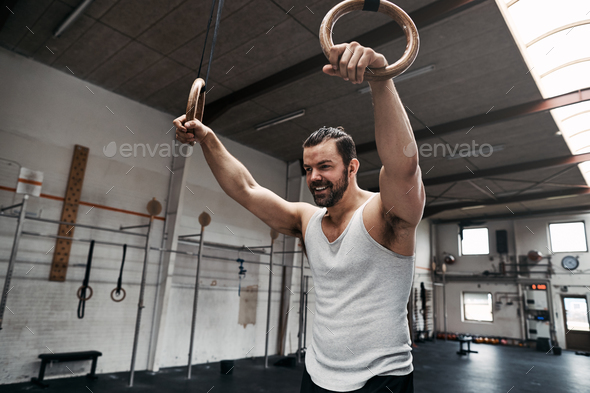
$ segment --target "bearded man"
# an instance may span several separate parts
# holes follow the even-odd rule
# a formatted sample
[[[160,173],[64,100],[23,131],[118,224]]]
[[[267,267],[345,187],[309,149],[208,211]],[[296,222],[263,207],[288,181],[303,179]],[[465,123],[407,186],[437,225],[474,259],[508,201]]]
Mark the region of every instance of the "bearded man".
[[[415,260],[416,230],[423,213],[425,197],[413,131],[392,80],[370,82],[374,109],[376,146],[382,163],[379,181],[380,193],[373,193],[359,188],[356,178],[360,165],[352,138],[341,128],[323,127],[311,134],[303,145],[303,163],[307,183],[316,205],[289,202],[257,183],[245,167],[227,151],[211,129],[197,120],[186,122],[184,115],[175,120],[177,138],[184,143],[198,142],[213,173],[223,190],[231,197],[278,232],[300,238],[304,244],[312,273],[316,295],[316,309],[312,333],[312,343],[306,354],[301,393],[320,392],[413,393],[413,367],[406,305],[411,291]],[[362,83],[365,69],[388,66],[385,57],[357,43],[334,45],[330,51],[329,65],[323,66],[323,72],[354,84]]]

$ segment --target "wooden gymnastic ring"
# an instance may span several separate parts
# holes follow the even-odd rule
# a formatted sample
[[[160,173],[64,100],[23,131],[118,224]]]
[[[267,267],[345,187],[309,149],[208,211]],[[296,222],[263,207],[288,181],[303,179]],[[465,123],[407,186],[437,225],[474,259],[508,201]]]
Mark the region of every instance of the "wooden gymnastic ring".
[[[111,299],[115,302],[120,302],[124,300],[126,296],[126,290],[125,292],[124,288],[120,288],[120,292],[121,290],[123,292],[123,296],[119,299],[117,300],[114,296],[117,290],[117,288],[114,288],[111,293]]]
[[[390,79],[403,73],[412,65],[417,56],[419,48],[419,37],[417,29],[414,23],[407,13],[396,5],[386,0],[380,0],[380,6],[378,11],[389,16],[397,22],[404,31],[406,37],[407,43],[405,51],[401,58],[393,64],[379,68],[373,68],[364,72],[364,80],[371,81],[381,81]],[[320,39],[320,44],[325,55],[329,60],[331,48],[334,46],[331,33],[337,20],[341,17],[355,10],[362,10],[365,4],[365,0],[345,0],[334,7],[328,12],[321,23],[319,35]]]
[[[188,121],[196,119],[202,122],[205,99],[205,81],[201,78],[196,78],[192,86],[187,104],[186,116],[186,120]]]
[[[92,287],[88,286],[85,287],[90,290],[90,295],[87,297],[83,299],[82,298],[81,296],[82,290],[85,286],[83,285],[78,289],[77,293],[77,297],[81,300],[87,301],[88,300],[93,296],[93,292]]]
[[[204,110],[205,100],[205,81],[201,78],[197,78],[192,85],[187,104],[186,113],[186,121],[197,120],[202,122]],[[194,146],[194,142],[190,144]]]

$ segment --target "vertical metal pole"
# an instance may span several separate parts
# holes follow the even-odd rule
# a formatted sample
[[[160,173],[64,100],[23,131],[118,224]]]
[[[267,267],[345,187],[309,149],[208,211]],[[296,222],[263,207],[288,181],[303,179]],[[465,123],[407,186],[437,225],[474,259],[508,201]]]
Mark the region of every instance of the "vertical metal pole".
[[[552,292],[551,281],[546,279],[546,284],[547,288],[546,295],[548,298],[548,305],[550,316],[551,314],[550,321],[550,332],[551,348],[556,347],[554,346],[559,346],[557,339],[555,325],[555,317]]]
[[[301,261],[300,284],[299,317],[299,325],[298,342],[297,359],[297,363],[300,364],[301,362],[302,340],[303,328],[303,319],[304,303],[303,305],[304,297],[304,253],[302,249],[301,256]]]
[[[271,239],[270,255],[269,280],[268,298],[267,311],[266,329],[265,348],[265,369],[268,368],[268,352],[269,332],[270,316],[271,302],[272,280],[273,257],[274,247],[274,239]]]
[[[442,272],[443,270],[443,307],[444,325],[444,329],[445,333],[444,337],[445,343],[447,340],[447,334],[448,336],[447,327],[447,314],[446,293],[446,266],[443,261]]]
[[[196,279],[194,293],[193,312],[191,326],[191,331],[188,364],[187,378],[191,380],[192,359],[193,355],[194,337],[196,325],[197,310],[198,298],[199,282],[200,272],[200,266],[202,258],[204,238],[204,231],[205,227],[201,225],[201,231],[199,245],[197,265],[196,274]]]
[[[414,336],[414,332],[418,326],[417,315],[414,315],[415,310],[414,308],[415,296],[416,289],[413,284],[414,284],[413,279],[410,292],[407,305],[406,304],[407,312],[407,319],[409,331],[408,332],[410,337],[411,345],[413,346],[415,342]],[[416,321],[415,318],[413,318],[416,317]]]
[[[309,276],[305,276],[305,299],[304,303],[305,308],[304,313],[305,318],[304,319],[304,338],[303,347],[306,348],[307,328],[308,315],[307,310],[308,300],[308,296],[309,280]]]
[[[151,216],[148,227],[145,246],[144,258],[142,274],[142,278],[140,287],[140,291],[136,321],[134,340],[133,346],[131,363],[130,370],[129,387],[133,387],[133,382],[134,376],[136,355],[139,337],[140,330],[142,309],[145,307],[143,304],[147,269],[148,259],[150,248],[150,237],[151,229],[153,221],[153,216]]]
[[[525,307],[526,309],[521,283],[518,281],[516,282],[518,295],[520,312],[519,318],[520,320],[521,342],[526,342],[525,321]]]
[[[433,279],[432,292],[432,297],[433,307],[432,305],[433,313],[433,342],[436,342],[437,338],[437,308],[436,295],[437,289],[434,281]]]
[[[436,228],[431,221],[429,228],[430,242],[430,254],[432,262],[431,265],[432,296],[432,304],[433,326],[432,328],[433,340],[436,344],[437,336],[437,308],[436,295],[437,289],[435,284],[436,280],[436,276],[437,260],[436,256],[437,254],[436,250],[435,233]]]
[[[21,208],[19,215],[11,253],[7,270],[2,297],[0,303],[0,329],[2,329],[2,326],[4,311],[6,307],[8,293],[10,290],[10,285],[17,254],[18,248],[26,213],[26,209],[27,201],[29,196],[25,194],[22,201]]]

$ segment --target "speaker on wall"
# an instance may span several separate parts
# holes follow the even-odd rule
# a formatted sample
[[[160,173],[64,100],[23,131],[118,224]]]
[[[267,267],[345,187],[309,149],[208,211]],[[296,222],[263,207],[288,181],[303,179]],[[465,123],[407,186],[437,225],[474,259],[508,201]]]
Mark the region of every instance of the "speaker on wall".
[[[500,254],[507,254],[508,252],[508,246],[507,231],[505,230],[496,230],[496,242],[497,252]]]

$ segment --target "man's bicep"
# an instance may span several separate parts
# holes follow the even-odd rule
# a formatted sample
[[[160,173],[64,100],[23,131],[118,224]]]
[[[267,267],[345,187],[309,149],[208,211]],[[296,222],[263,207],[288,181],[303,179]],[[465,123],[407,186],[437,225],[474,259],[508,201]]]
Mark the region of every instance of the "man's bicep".
[[[420,168],[418,167],[416,174],[403,178],[397,178],[387,173],[384,167],[382,167],[379,180],[380,188],[380,196],[385,216],[398,217],[410,224],[417,225],[420,221],[422,217],[424,207],[425,195],[424,187],[422,181]]]
[[[281,233],[292,236],[300,236],[302,231],[302,220],[303,212],[307,204],[298,202],[289,202],[279,196],[270,190],[260,186],[256,186],[251,190],[244,206],[251,212],[272,228]]]

